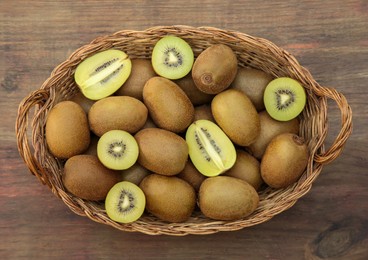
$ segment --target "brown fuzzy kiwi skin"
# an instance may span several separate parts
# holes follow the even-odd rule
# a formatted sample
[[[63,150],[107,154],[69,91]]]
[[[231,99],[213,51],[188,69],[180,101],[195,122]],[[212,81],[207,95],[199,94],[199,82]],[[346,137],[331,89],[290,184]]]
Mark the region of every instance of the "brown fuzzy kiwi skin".
[[[224,173],[225,176],[229,176],[241,179],[245,181],[251,185],[258,191],[263,183],[263,182],[260,171],[260,162],[254,157],[247,152],[239,149],[237,149],[237,157],[236,161],[234,165],[231,169]]]
[[[228,176],[217,176],[215,177],[208,178],[202,182],[199,192],[199,206],[203,214],[209,218],[217,220],[238,220],[248,216],[255,211],[259,202],[259,197],[255,189],[249,184],[243,180]]]
[[[234,79],[237,73],[238,65],[237,58],[235,54],[230,47],[223,44],[217,44],[209,47],[199,54],[193,65],[192,72],[192,77],[198,89],[203,92],[209,94],[217,94],[228,88]]]
[[[162,220],[170,222],[183,222],[189,219],[195,208],[196,202],[196,194],[194,188],[184,180],[174,176],[164,176],[156,174],[151,174],[143,179],[139,186],[146,196],[146,210],[155,216]]]
[[[131,59],[132,67],[130,75],[126,82],[115,92],[115,95],[122,96],[130,96],[142,101],[143,101],[143,88],[147,80],[157,75],[155,72],[149,59]]]
[[[148,115],[147,119],[145,123],[142,128],[142,129],[149,128],[158,128],[157,126],[153,121],[149,115]]]
[[[184,169],[188,156],[188,146],[186,142],[183,138],[176,134],[166,130],[157,128],[147,128],[141,130],[134,135],[139,147],[138,163],[149,170],[162,175],[170,176],[178,174]]]
[[[247,96],[241,91],[233,89],[228,89],[215,96],[211,104],[211,110],[216,122],[234,143],[241,146],[247,146],[254,142],[260,133],[260,125],[259,116],[253,104]]]
[[[69,192],[78,197],[86,200],[99,201],[105,199],[109,190],[120,180],[120,174],[116,171],[108,169],[101,164],[97,156],[91,155],[77,155],[68,159],[65,164],[63,174],[62,180],[65,187]]]
[[[94,100],[89,99],[82,94],[82,92],[78,91],[70,100],[80,105],[87,114],[88,114],[89,110],[95,102]]]
[[[210,105],[206,104],[203,105],[195,107],[194,115],[194,119],[193,122],[203,119],[204,120],[208,120],[215,123],[215,120],[212,114],[211,107]]]
[[[123,130],[133,134],[142,128],[145,123],[147,119],[148,114],[148,110],[142,102],[135,98],[127,96],[112,96],[99,100],[92,106],[88,114],[88,118],[91,130],[98,136],[102,136],[103,134],[111,130]]]
[[[303,138],[297,135],[288,133],[284,133],[275,137],[269,144],[262,158],[261,165],[261,175],[266,184],[273,188],[284,188],[296,182],[301,176],[306,168],[308,161],[308,148]]]
[[[137,163],[136,162],[133,166],[125,170],[119,171],[121,175],[121,181],[126,181],[139,185],[142,180],[151,173],[151,172],[139,164]]]
[[[198,171],[190,160],[188,160],[186,164],[184,169],[177,175],[176,176],[186,181],[197,191],[199,191],[200,186],[202,183],[207,177],[202,174]]]
[[[251,68],[246,68],[240,67],[234,80],[231,84],[231,88],[237,89],[241,91],[247,95],[250,99],[254,105],[258,112],[265,109],[263,98],[264,91],[269,82],[273,79],[273,76],[264,72],[263,71]]]
[[[260,112],[259,111],[260,127],[260,134],[252,144],[247,148],[253,156],[257,158],[257,159],[261,159],[268,145],[273,138],[280,134],[284,133],[288,133],[299,134],[299,121],[297,117],[289,121],[280,121],[273,119],[265,110]]]
[[[146,83],[143,90],[143,96],[144,102],[148,109],[150,116],[156,125],[163,129],[178,133],[182,132],[192,123],[194,115],[194,107],[189,98],[181,88],[171,80],[161,77],[154,77],[149,80]]]
[[[87,150],[90,143],[90,132],[86,114],[81,106],[74,102],[70,101],[62,101],[53,107],[49,113],[46,122],[46,142],[51,153],[55,156],[62,159],[66,159],[78,154],[80,154]]]
[[[90,137],[90,143],[88,149],[82,154],[93,155],[97,156],[97,146],[99,138],[100,137],[96,136],[93,132],[91,132]]]
[[[214,95],[208,94],[205,93],[199,90],[195,84],[191,74],[189,74],[184,77],[180,79],[174,81],[186,94],[189,98],[195,107],[196,106],[202,105],[208,103],[213,99]]]

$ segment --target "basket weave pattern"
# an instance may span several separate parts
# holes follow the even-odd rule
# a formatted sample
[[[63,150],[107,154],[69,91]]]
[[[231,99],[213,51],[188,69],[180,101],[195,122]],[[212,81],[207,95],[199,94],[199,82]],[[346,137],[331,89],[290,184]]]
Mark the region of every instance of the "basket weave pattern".
[[[112,226],[122,231],[135,231],[153,235],[163,234],[180,236],[190,234],[209,234],[221,231],[232,231],[255,225],[266,221],[294,205],[295,202],[309,191],[314,181],[320,173],[324,164],[330,163],[339,156],[352,130],[352,112],[344,96],[332,88],[321,87],[313,78],[307,69],[303,68],[292,55],[267,40],[237,32],[208,27],[197,28],[186,26],[161,26],[147,29],[143,31],[126,30],[98,38],[73,52],[69,58],[54,69],[50,76],[41,87],[24,98],[19,107],[16,123],[17,142],[19,152],[31,172],[70,208],[74,212],[79,215],[86,216],[94,221]],[[307,91],[307,105],[300,117],[300,135],[307,140],[310,156],[307,168],[300,180],[287,188],[278,190],[269,188],[259,191],[260,199],[260,205],[253,214],[247,218],[235,221],[217,221],[206,218],[197,210],[186,223],[170,223],[164,222],[151,215],[146,214],[137,221],[129,224],[119,224],[108,218],[104,210],[103,204],[82,200],[66,192],[61,180],[64,162],[53,157],[48,150],[45,138],[45,122],[50,109],[62,100],[66,100],[73,96],[77,90],[73,75],[77,65],[83,60],[97,52],[113,48],[124,50],[132,58],[142,58],[149,59],[154,45],[159,39],[168,34],[176,35],[186,40],[193,49],[195,56],[211,45],[219,43],[225,44],[232,48],[237,55],[239,66],[248,66],[262,70],[276,77],[287,76],[300,81]],[[341,130],[331,146],[326,150],[324,144],[327,134],[327,99],[335,101],[340,109],[341,117]]]

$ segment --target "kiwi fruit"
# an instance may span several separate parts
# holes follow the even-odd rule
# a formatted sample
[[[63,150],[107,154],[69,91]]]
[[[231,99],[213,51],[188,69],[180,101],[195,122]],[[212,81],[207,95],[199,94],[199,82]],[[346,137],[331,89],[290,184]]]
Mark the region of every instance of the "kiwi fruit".
[[[143,179],[139,186],[143,191],[146,197],[146,210],[150,213],[162,220],[170,222],[183,222],[188,220],[194,210],[196,203],[196,194],[194,188],[184,180],[174,176],[164,176],[156,174],[151,174]]]
[[[184,40],[180,38],[175,36],[169,35],[170,36],[165,36],[158,41],[153,48],[151,62],[152,60],[152,66],[155,72],[159,75],[168,79],[172,79],[173,80],[181,78],[185,76],[189,73],[192,68],[194,60],[194,55],[192,50],[189,44]]]
[[[111,130],[102,135],[99,140],[97,146],[97,153],[98,157],[102,164],[111,169],[116,170],[124,170],[129,168],[134,165],[137,160],[139,151],[137,142],[132,135],[125,131],[121,130]]]
[[[203,92],[209,94],[217,94],[228,88],[234,79],[237,73],[238,65],[237,58],[235,54],[230,47],[223,44],[217,44],[209,47],[199,54],[193,65],[192,72],[192,77],[198,89]]]
[[[219,175],[232,167],[236,160],[236,151],[234,146],[230,139],[226,135],[215,123],[207,120],[197,120],[188,127],[185,138],[188,145],[190,159],[199,172],[208,177]]]
[[[233,167],[224,173],[225,176],[229,176],[241,179],[245,181],[251,185],[258,191],[263,183],[263,182],[260,171],[260,162],[254,157],[245,151],[238,149],[237,150],[237,158],[235,163]]]
[[[188,156],[188,146],[184,139],[175,133],[163,129],[155,128],[147,128],[141,130],[134,136],[139,146],[139,152],[138,163],[147,169],[158,174],[170,176],[178,174],[184,169]]]
[[[86,114],[82,107],[76,103],[71,101],[62,101],[55,105],[50,111],[47,117],[45,130],[46,142],[51,153],[55,156],[62,159],[66,159],[78,154],[82,153],[88,149],[90,142],[90,132]]]
[[[153,121],[150,116],[148,116],[146,121],[142,128],[142,129],[149,128],[157,128],[157,126]]]
[[[284,188],[296,182],[301,176],[306,168],[308,161],[308,150],[304,139],[297,135],[289,133],[284,133],[275,137],[268,145],[261,161],[261,175],[264,182],[273,188]]]
[[[273,78],[271,75],[259,70],[247,67],[246,68],[240,67],[237,72],[236,76],[234,80],[231,84],[231,88],[237,89],[245,93],[250,99],[254,105],[258,112],[265,109],[263,99],[265,89],[268,84]]]
[[[129,77],[126,81],[115,93],[115,95],[122,96],[130,96],[142,101],[143,99],[143,88],[147,80],[157,75],[153,69],[150,59],[132,59],[131,61],[132,65],[131,72]]]
[[[121,175],[121,181],[126,181],[139,185],[142,180],[148,175],[152,173],[138,163],[135,163],[133,166],[125,170],[120,171]]]
[[[228,89],[216,95],[211,104],[211,110],[216,122],[234,143],[241,146],[247,146],[254,142],[260,133],[260,123],[258,114],[253,104],[246,94],[238,90],[232,89]]]
[[[194,120],[192,121],[202,120],[200,119],[208,120],[214,122],[215,122],[215,118],[214,120],[211,109],[211,106],[207,104],[206,104],[199,106],[195,107],[194,116]]]
[[[105,168],[96,156],[92,155],[76,155],[67,160],[64,166],[62,181],[67,191],[80,198],[88,200],[97,201],[104,200],[109,191],[120,179],[118,172]]]
[[[184,77],[180,79],[174,81],[186,94],[189,98],[194,106],[201,105],[205,104],[210,102],[214,96],[215,95],[207,94],[199,90],[195,84],[191,74],[189,74]]]
[[[85,154],[93,155],[97,156],[97,145],[100,137],[96,136],[93,132],[91,132],[90,137],[90,143],[87,150],[84,152],[82,153]]]
[[[298,116],[303,110],[306,104],[306,93],[302,85],[297,81],[293,79],[286,77],[281,77],[273,80],[268,84],[264,92],[264,101],[265,107],[270,116],[275,119],[279,121],[287,121],[292,119]]]
[[[82,93],[88,98],[92,100],[97,100],[111,95],[121,87],[128,78],[131,72],[131,61],[126,53],[122,51],[114,49],[111,49],[99,52],[83,60],[77,67],[75,71],[74,78]]]
[[[101,136],[105,133],[111,130],[123,130],[133,134],[142,128],[145,123],[147,119],[148,114],[148,110],[146,106],[139,100],[135,98],[128,96],[110,96],[97,101],[95,103],[91,108],[88,114],[88,117],[90,128],[97,136]]]
[[[269,115],[267,111],[263,111],[259,112],[260,126],[260,134],[252,144],[247,148],[254,157],[261,159],[265,151],[267,146],[272,139],[278,135],[282,133],[289,133],[298,134],[299,130],[299,121],[297,117],[288,121],[279,121],[274,119]]]
[[[87,114],[88,114],[89,111],[91,107],[95,102],[96,101],[87,98],[81,93],[83,92],[78,91],[70,100],[80,105]]]
[[[181,88],[171,80],[161,77],[154,77],[149,80],[146,83],[143,90],[143,96],[144,102],[148,109],[149,113],[155,124],[161,128],[177,133],[183,132],[193,121],[194,113],[194,107],[189,98]]]
[[[199,196],[199,206],[201,211],[206,217],[217,220],[238,220],[247,217],[255,211],[259,202],[259,197],[255,189],[249,184],[243,180],[227,176],[218,176],[205,179],[200,187],[198,198]]]
[[[139,219],[143,214],[145,209],[146,201],[145,196],[142,190],[138,186],[133,183],[125,181],[123,181],[114,185],[109,191],[106,197],[105,206],[106,212],[109,218],[117,222],[122,223],[130,223],[135,221]]]
[[[188,160],[186,164],[184,169],[177,175],[175,176],[187,181],[197,192],[199,189],[201,184],[206,178],[206,176],[205,176],[198,171],[190,160]]]

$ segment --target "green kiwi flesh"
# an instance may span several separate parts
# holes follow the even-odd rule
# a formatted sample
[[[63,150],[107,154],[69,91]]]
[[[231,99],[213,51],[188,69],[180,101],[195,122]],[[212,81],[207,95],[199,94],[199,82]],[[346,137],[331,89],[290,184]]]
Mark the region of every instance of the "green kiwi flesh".
[[[131,71],[131,61],[126,53],[122,51],[114,49],[103,51],[95,54],[81,62],[77,67],[74,76],[75,81],[84,95],[91,100],[97,100],[111,95],[121,87],[130,75]]]
[[[277,78],[271,81],[267,86],[264,93],[264,104],[267,111],[271,117],[277,120],[282,121],[288,121],[298,116],[303,110],[305,106],[306,102],[306,94],[304,89],[301,84],[297,81],[293,79],[286,77],[280,77],[282,78]]]
[[[232,142],[221,129],[221,128],[214,123],[208,120],[198,120],[191,124],[187,130],[185,139],[188,145],[190,159],[199,172],[206,176],[216,176],[224,172],[232,167],[236,160],[236,151]]]
[[[137,160],[139,152],[138,145],[136,141],[132,135],[125,131],[121,130],[111,130],[102,135],[98,142],[97,147],[97,154],[100,161],[108,168],[115,170],[124,170],[129,168],[134,165]]]
[[[194,59],[194,55],[192,50],[189,44],[184,40],[178,37],[174,36],[165,36],[158,41],[155,45],[153,49],[152,56],[152,65],[156,73],[161,76],[172,80],[181,78],[185,76],[190,72],[193,65]]]
[[[135,221],[141,217],[143,213],[145,208],[146,202],[145,196],[143,192],[138,186],[133,183],[125,181],[123,181],[116,184],[111,188],[106,197],[105,204],[106,212],[110,219],[120,223],[130,223]]]

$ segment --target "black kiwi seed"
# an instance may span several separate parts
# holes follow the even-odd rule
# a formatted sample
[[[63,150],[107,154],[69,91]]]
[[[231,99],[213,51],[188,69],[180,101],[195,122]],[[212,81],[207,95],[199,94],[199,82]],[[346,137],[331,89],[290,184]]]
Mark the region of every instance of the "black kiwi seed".
[[[118,203],[117,204],[117,210],[122,213],[125,214],[129,214],[129,212],[135,208],[135,198],[130,191],[122,190],[121,191],[121,192]],[[126,195],[128,197],[129,203],[129,207],[123,207],[122,204],[124,203]]]
[[[107,150],[108,154],[110,154],[114,156],[116,158],[120,158],[124,155],[126,148],[126,144],[123,143],[123,141],[116,141],[112,143],[111,143],[108,148]],[[116,151],[116,148],[122,148],[118,150],[120,151]]]
[[[177,67],[182,65],[183,63],[182,55],[174,48],[172,48],[168,47],[164,53],[165,55],[165,64],[170,67]],[[174,63],[170,62],[170,58],[169,57],[170,53],[177,57],[177,62]]]
[[[101,70],[106,68],[118,60],[118,58],[114,58],[114,59],[108,61],[99,66],[95,69],[94,73],[91,74],[91,76],[101,71]]]
[[[280,89],[276,91],[275,90],[275,94],[277,102],[277,109],[281,110],[286,108],[290,105],[295,102],[295,96],[294,92],[291,91],[287,89]],[[286,103],[282,104],[281,99],[281,95],[288,95],[289,97],[289,98]]]

